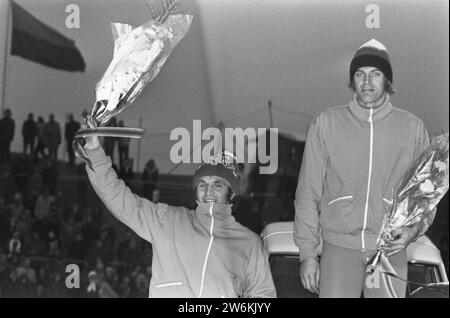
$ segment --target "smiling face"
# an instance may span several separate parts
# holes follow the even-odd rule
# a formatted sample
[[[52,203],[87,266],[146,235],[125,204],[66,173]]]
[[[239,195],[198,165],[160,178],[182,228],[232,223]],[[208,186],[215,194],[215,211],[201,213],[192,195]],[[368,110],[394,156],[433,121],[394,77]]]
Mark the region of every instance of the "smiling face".
[[[376,108],[382,105],[386,98],[385,82],[386,80],[384,75],[378,68],[369,66],[367,67],[360,67],[355,73],[353,79],[353,85],[356,96],[357,101],[360,106],[364,108]]]
[[[227,182],[223,178],[216,176],[204,176],[198,181],[196,189],[197,199],[199,202],[204,203],[211,202],[224,204],[229,202],[229,194],[230,188]]]

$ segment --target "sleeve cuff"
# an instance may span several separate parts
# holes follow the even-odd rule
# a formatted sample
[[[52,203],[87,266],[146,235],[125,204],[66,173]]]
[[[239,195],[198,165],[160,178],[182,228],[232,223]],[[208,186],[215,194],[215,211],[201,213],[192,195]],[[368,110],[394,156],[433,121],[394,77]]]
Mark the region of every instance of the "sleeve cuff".
[[[318,260],[318,257],[316,253],[316,249],[313,244],[304,243],[303,242],[301,247],[299,247],[299,256],[300,262],[302,262],[307,259],[309,258],[313,258],[317,260]]]
[[[103,148],[101,147],[96,147],[98,148],[88,149],[85,148],[86,153],[91,161],[93,162],[97,162],[105,157],[106,155]]]

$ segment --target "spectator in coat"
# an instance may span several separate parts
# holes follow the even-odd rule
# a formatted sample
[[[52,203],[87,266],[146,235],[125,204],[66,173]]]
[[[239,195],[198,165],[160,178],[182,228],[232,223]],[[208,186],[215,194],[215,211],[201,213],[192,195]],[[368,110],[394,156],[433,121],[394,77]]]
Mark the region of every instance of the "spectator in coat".
[[[0,164],[5,163],[10,163],[10,145],[14,137],[15,127],[15,122],[12,118],[12,113],[10,109],[6,109],[4,112],[4,117],[0,121]]]
[[[36,139],[38,135],[38,130],[36,122],[34,120],[33,113],[29,113],[28,118],[28,119],[24,121],[22,128],[23,146],[23,153],[26,154],[28,149],[29,149],[30,156],[31,155],[33,155],[34,148]]]
[[[153,193],[156,188],[156,184],[158,180],[159,176],[159,171],[155,163],[154,159],[149,159],[145,166],[142,176],[143,186],[143,197],[150,199],[153,197]]]
[[[48,148],[49,154],[50,159],[56,160],[57,158],[58,148],[61,143],[61,132],[60,125],[55,119],[54,114],[49,114],[49,121],[44,125],[43,130],[43,135],[46,147]]]
[[[48,159],[48,154],[45,153],[46,146],[44,138],[44,129],[45,123],[43,117],[39,116],[36,124],[37,130],[37,144],[35,149],[34,150],[34,163],[36,164],[38,160],[39,156],[40,153],[44,159]]]
[[[68,119],[68,121],[65,126],[65,136],[68,155],[68,163],[70,167],[73,167],[75,162],[75,155],[72,146],[73,139],[75,135],[75,134],[80,128],[80,123],[74,120],[73,114],[69,114]]]

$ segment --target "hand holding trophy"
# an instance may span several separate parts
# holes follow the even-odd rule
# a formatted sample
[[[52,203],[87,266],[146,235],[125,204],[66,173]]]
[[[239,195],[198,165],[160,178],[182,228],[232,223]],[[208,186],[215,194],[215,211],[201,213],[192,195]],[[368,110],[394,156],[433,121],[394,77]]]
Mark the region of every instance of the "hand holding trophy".
[[[136,28],[126,24],[112,23],[112,31],[114,39],[114,52],[112,61],[95,88],[96,100],[90,115],[86,119],[85,128],[80,129],[74,137],[73,146],[75,153],[89,165],[91,164],[83,147],[85,138],[92,136],[102,136],[136,138],[141,138],[145,131],[139,128],[111,127],[104,127],[112,117],[117,115],[133,102],[146,86],[156,77],[175,46],[186,35],[194,16],[185,14],[175,14],[178,0],[164,0],[164,7],[158,15],[150,4],[153,19]]]

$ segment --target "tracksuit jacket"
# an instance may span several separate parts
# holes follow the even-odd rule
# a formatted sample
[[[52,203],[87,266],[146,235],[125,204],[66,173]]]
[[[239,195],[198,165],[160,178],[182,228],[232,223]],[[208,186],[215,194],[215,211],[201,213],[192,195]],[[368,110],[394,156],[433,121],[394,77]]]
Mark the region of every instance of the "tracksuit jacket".
[[[296,192],[295,209],[294,240],[300,251],[300,260],[318,256],[321,239],[338,246],[364,251],[375,250],[377,237],[380,231],[384,215],[391,208],[396,187],[398,187],[404,174],[429,143],[428,135],[422,121],[410,113],[392,106],[388,98],[384,104],[376,109],[365,109],[359,106],[354,98],[347,105],[326,109],[316,116],[309,128]],[[426,231],[434,219],[435,211],[420,224],[419,236]]]
[[[231,205],[221,204],[199,203],[195,210],[160,203],[156,204],[132,193],[111,167],[111,161],[100,147],[95,149],[86,149],[88,156],[92,162],[93,170],[86,166],[87,173],[94,189],[110,212],[118,219],[129,227],[138,235],[153,245],[152,275],[148,297],[277,297],[270,270],[266,253],[258,236],[235,221],[231,213]]]

